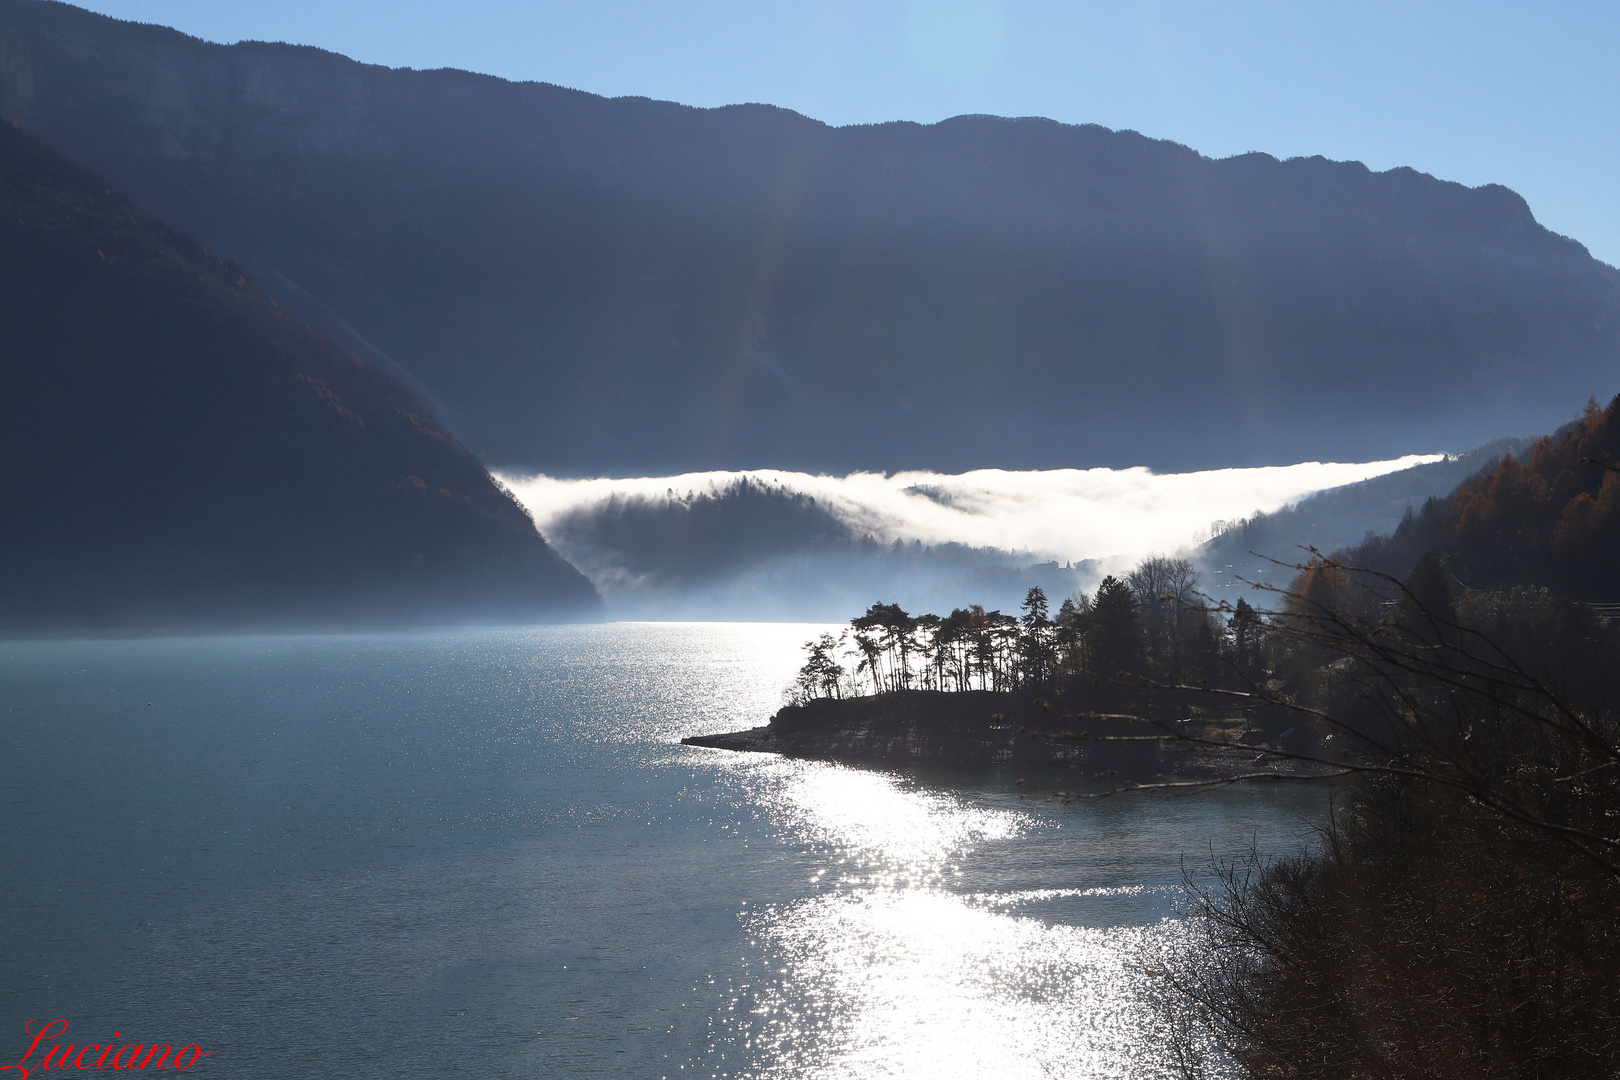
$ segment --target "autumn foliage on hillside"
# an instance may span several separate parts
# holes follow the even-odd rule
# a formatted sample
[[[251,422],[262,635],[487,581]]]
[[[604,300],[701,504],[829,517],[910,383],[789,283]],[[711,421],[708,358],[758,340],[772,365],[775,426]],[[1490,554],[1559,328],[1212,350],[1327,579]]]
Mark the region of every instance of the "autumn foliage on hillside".
[[[1620,1075],[1620,917],[1620,681],[1620,626],[1593,603],[1620,600],[1615,553],[1620,534],[1620,403],[1592,403],[1579,419],[1519,457],[1509,456],[1406,518],[1393,534],[1306,564],[1264,627],[1267,682],[1256,682],[1249,697],[1294,712],[1315,741],[1313,750],[1278,749],[1350,776],[1313,851],[1270,861],[1255,856],[1219,865],[1216,884],[1192,892],[1193,942],[1180,955],[1163,957],[1166,1018],[1178,1027],[1177,1063],[1183,1076],[1237,1075],[1272,1080],[1336,1080],[1341,1077],[1576,1078]]]
[[[1606,467],[1620,462],[1620,401],[1619,397],[1605,409],[1592,402],[1581,417],[1555,436],[1540,440],[1524,461],[1511,456],[1459,486],[1448,498],[1430,501],[1421,511],[1408,516],[1390,538],[1371,538],[1342,557],[1347,564],[1366,566],[1404,577],[1428,550],[1440,556],[1456,588],[1485,591],[1527,585],[1545,587],[1564,599],[1594,602],[1620,600],[1620,562],[1612,557],[1620,542],[1620,473]]]

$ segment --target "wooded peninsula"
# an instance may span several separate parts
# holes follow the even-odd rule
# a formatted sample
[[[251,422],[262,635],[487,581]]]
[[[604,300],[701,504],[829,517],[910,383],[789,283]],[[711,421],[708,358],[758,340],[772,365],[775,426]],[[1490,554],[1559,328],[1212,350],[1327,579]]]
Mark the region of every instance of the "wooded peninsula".
[[[1225,860],[1189,876],[1190,937],[1153,961],[1159,1004],[1183,1076],[1202,1076],[1211,1062],[1234,1062],[1249,1076],[1596,1077],[1620,1070],[1620,684],[1614,554],[1620,539],[1620,398],[1538,443],[1523,461],[1511,456],[1407,516],[1393,533],[1330,556],[1305,551],[1288,586],[1265,588],[1261,606],[1209,602],[1189,562],[1157,556],[1058,607],[1033,588],[1016,616],[969,606],[939,618],[875,603],[844,632],[807,643],[807,660],[769,726],[687,742],[864,763],[936,762],[960,767],[1053,766],[1082,781],[1070,799],[1141,789],[1171,794],[1245,781],[1335,782],[1334,809],[1311,850],[1289,858]]]

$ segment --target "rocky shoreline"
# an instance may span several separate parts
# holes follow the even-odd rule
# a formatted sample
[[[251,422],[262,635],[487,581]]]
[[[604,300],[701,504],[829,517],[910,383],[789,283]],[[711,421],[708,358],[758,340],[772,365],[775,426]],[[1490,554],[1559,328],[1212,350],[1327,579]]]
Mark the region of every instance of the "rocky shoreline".
[[[871,697],[818,701],[781,708],[766,725],[742,731],[691,736],[681,740],[684,745],[867,765],[928,765],[967,769],[1050,767],[1066,771],[1088,769],[1150,774],[1163,771],[1157,744],[1091,742],[1045,738],[1030,734],[1025,728],[1056,729],[1058,714],[1012,694],[982,691],[950,692],[907,690]],[[1116,722],[1107,733],[1125,733],[1129,726]]]
[[[822,700],[781,708],[765,726],[739,731],[683,737],[682,745],[880,767],[930,766],[972,771],[1000,771],[1012,768],[1086,775],[1102,773],[1140,782],[1158,779],[1215,780],[1251,772],[1304,777],[1312,770],[1291,763],[1265,760],[1258,747],[1195,754],[1186,747],[1153,742],[1120,742],[1045,738],[1029,731],[1075,730],[1059,723],[1060,712],[1014,694],[977,691],[952,693],[910,690],[854,699]],[[1084,725],[1091,736],[1138,736],[1151,733],[1123,720]]]

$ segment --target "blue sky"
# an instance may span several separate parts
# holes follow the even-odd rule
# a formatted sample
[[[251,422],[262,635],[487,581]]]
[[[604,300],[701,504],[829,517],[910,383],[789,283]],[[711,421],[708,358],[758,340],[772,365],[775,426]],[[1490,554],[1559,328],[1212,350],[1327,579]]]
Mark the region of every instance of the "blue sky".
[[[1386,168],[1405,164],[1464,184],[1504,183],[1525,196],[1544,225],[1584,242],[1600,259],[1620,265],[1620,3],[1561,0],[1557,3],[1207,2],[1152,0],[1134,4],[1032,0],[670,0],[455,0],[90,0],[83,6],[119,17],[170,25],[213,41],[280,40],[315,45],[388,66],[467,68],[515,79],[541,80],[608,95],[642,95],[707,106],[756,100],[781,105],[836,125],[906,118],[927,122],[963,113],[1047,116],[1067,122],[1091,122],[1176,140],[1214,157],[1259,150],[1282,157],[1316,154]]]

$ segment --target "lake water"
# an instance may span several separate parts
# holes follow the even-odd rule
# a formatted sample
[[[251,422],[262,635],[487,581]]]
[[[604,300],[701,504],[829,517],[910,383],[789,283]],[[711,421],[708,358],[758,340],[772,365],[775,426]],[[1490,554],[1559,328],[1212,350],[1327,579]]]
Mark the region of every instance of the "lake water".
[[[0,751],[6,798],[0,841],[0,1065],[22,1055],[28,1018],[67,1018],[67,1042],[198,1044],[212,1052],[194,1072],[230,1077],[374,1076],[892,1078],[1145,1077],[1158,1071],[1132,951],[1170,933],[1184,854],[1195,866],[1222,851],[1295,848],[1323,803],[1318,791],[1236,790],[1173,800],[1128,796],[1075,805],[1022,797],[1011,781],[906,775],[683,747],[680,736],[759,725],[773,712],[815,626],[768,624],[612,624],[431,633],[0,643]]]

